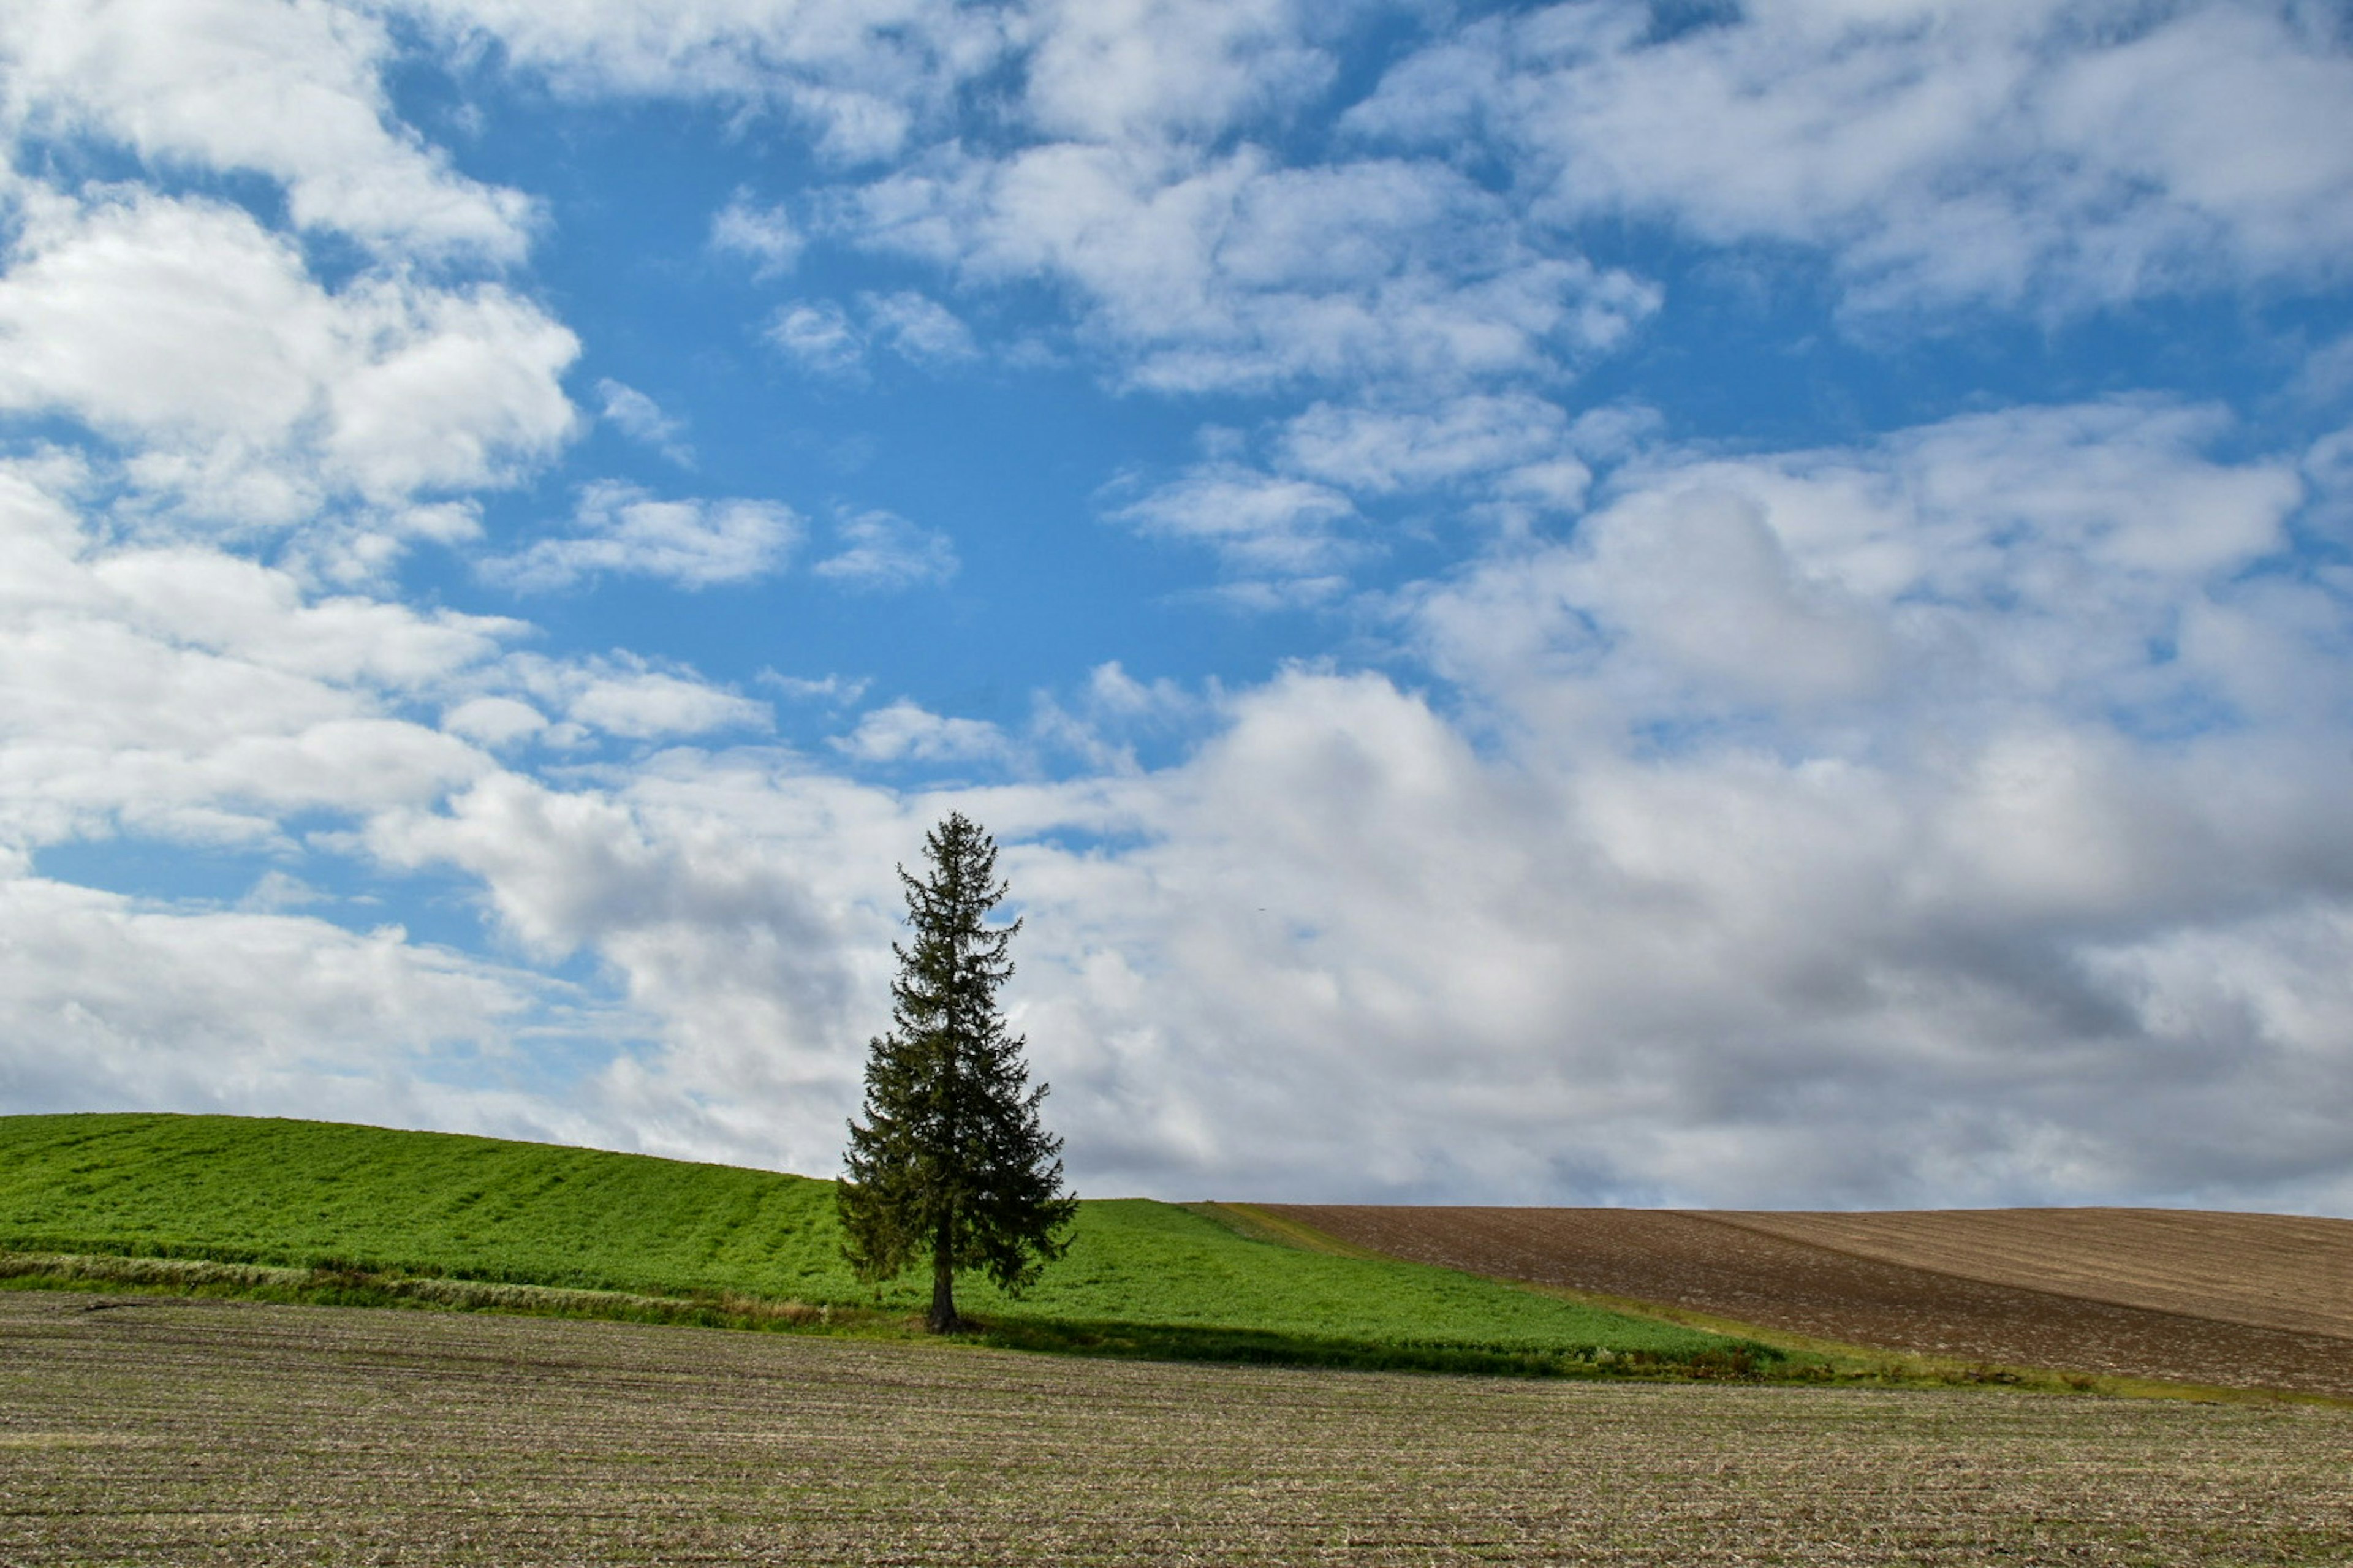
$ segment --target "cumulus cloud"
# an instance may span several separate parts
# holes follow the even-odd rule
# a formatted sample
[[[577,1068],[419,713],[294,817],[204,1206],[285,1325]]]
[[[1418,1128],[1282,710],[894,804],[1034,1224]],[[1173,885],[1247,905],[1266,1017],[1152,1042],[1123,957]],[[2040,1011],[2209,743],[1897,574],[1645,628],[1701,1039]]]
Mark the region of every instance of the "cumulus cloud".
[[[627,1116],[635,1146],[680,1154],[724,1149],[754,1163],[830,1171],[860,1059],[839,1044],[883,1026],[871,1000],[888,988],[892,858],[906,854],[904,815],[885,795],[776,766],[774,757],[737,754],[693,760],[679,755],[615,792],[561,792],[508,774],[459,797],[445,814],[382,816],[370,829],[375,850],[395,864],[454,866],[480,878],[491,911],[515,941],[545,960],[587,949],[616,972],[632,1005],[655,1022],[659,1055],[613,1059],[586,1098]]]
[[[860,298],[872,331],[912,363],[935,366],[955,364],[975,359],[979,352],[965,323],[934,300],[914,291],[902,291],[887,295],[867,293]]]
[[[1434,405],[1381,409],[1319,403],[1289,422],[1281,438],[1286,466],[1313,478],[1374,493],[1419,489],[1564,461],[1575,462],[1567,439],[1568,416],[1557,405],[1523,393],[1498,396],[1469,396]]]
[[[98,431],[91,455],[0,465],[0,1094],[13,1110],[115,1103],[342,1114],[831,1170],[866,1037],[885,1017],[900,861],[951,804],[997,829],[1028,924],[1013,1000],[1089,1192],[1748,1204],[2172,1200],[2352,1209],[2353,842],[2345,811],[2353,587],[2296,536],[2343,528],[2353,468],[2327,350],[2297,395],[2324,411],[2287,451],[2210,408],[2155,397],[1980,413],[1807,451],[1674,446],[1638,406],[1577,415],[1563,388],[1660,310],[1658,288],[1579,253],[1584,226],[1656,222],[1710,247],[1800,246],[1829,258],[1853,309],[2086,305],[2231,283],[2337,279],[2348,233],[2344,37],[2298,7],[1760,4],[1681,27],[1614,0],[1457,23],[1443,16],[1333,141],[1291,133],[1340,81],[1338,25],[1293,6],[733,0],[688,14],[636,0],[415,0],[394,10],[121,3],[0,21],[0,110],[16,133],[130,153],[144,175],[274,181],[293,232],[356,241],[332,274],[254,214],[216,196],[12,181],[16,223],[0,280],[0,407]],[[579,345],[512,279],[533,214],[392,121],[381,82],[395,34],[423,36],[566,95],[699,97],[750,125],[781,115],[841,184],[786,209],[740,195],[712,220],[708,244],[783,275],[810,233],[937,269],[780,310],[774,346],[819,377],[974,361],[964,303],[994,288],[1060,300],[1072,340],[1121,391],[1275,396],[1191,468],[1103,490],[1112,521],[1207,551],[1236,601],[1311,603],[1376,551],[1368,511],[1577,512],[1574,531],[1491,531],[1439,576],[1384,594],[1389,646],[1203,691],[1105,663],[1012,728],[901,700],[860,711],[863,678],[767,681],[854,718],[809,755],[776,742],[767,704],[666,658],[514,652],[526,626],[320,587],[305,551],[383,563],[385,534],[469,542],[480,491],[536,472],[575,428],[559,381]],[[589,485],[569,526],[483,568],[518,588],[636,573],[697,588],[777,572],[801,531],[786,508]],[[332,922],[321,858],[375,875],[456,877],[506,945],[500,962]],[[234,884],[208,906],[136,901],[35,874],[44,853],[121,837],[241,851]],[[813,574],[876,586],[945,578],[953,546],[902,517],[847,512]],[[603,418],[659,450],[682,434],[651,398],[603,383]],[[219,544],[299,534],[267,563]],[[993,116],[948,118],[977,83]]]
[[[0,20],[0,115],[12,131],[52,136],[93,135],[128,147],[150,164],[254,172],[283,183],[295,225],[346,233],[381,252],[520,260],[529,243],[534,209],[523,194],[468,179],[391,114],[381,76],[395,52],[383,21],[373,15],[321,0],[110,0],[100,5],[12,6]]]
[[[925,529],[894,514],[878,510],[852,512],[845,510],[837,517],[834,532],[840,549],[811,565],[812,574],[856,589],[887,591],[946,581],[958,571],[959,563],[951,541],[940,531]]]
[[[1042,692],[1034,702],[1029,731],[1037,746],[1082,760],[1088,769],[1113,775],[1140,774],[1139,742],[1194,741],[1208,735],[1222,710],[1223,688],[1212,680],[1202,690],[1189,690],[1166,676],[1143,681],[1129,674],[1120,660],[1111,660],[1092,668],[1082,686],[1068,699]]]
[[[1050,134],[1103,142],[1174,135],[1211,136],[1240,120],[1281,114],[1322,92],[1336,72],[1332,56],[1303,39],[1300,8],[1285,0],[1249,0],[1216,6],[1196,6],[1155,0],[1052,0],[1036,8],[1037,42],[1028,57],[1023,104],[1030,122]]]
[[[1853,447],[1739,458],[1663,449],[1613,479],[1584,528],[1556,545],[1514,544],[1406,602],[1406,632],[1445,685],[1422,694],[1385,675],[1297,669],[1208,705],[1106,666],[1071,711],[1106,724],[1213,723],[1209,738],[1151,770],[1107,746],[1093,774],[943,792],[850,783],[787,752],[681,751],[559,785],[503,771],[367,812],[364,843],[388,867],[448,866],[479,880],[486,909],[537,962],[592,952],[653,1042],[565,1099],[591,1128],[626,1105],[637,1144],[831,1170],[864,1034],[879,1025],[896,904],[888,868],[951,802],[996,828],[1028,922],[1015,1003],[1087,1190],[1746,1204],[2174,1200],[2343,1208],[2353,852],[2341,806],[2350,615],[2344,589],[2285,563],[2276,546],[2300,494],[2291,462],[2217,458],[2230,432],[2211,410],[2126,402],[1967,417]],[[902,700],[867,712],[836,747],[850,762],[923,771],[1003,767],[1018,746],[1003,730]],[[575,712],[596,671],[557,670],[508,687],[531,713]],[[479,733],[529,716],[508,708],[467,720]]]
[[[973,281],[999,282],[1045,274],[1071,288],[1081,305],[1083,335],[1114,359],[1118,380],[1158,391],[1266,390],[1305,382],[1403,380],[1444,386],[1493,376],[1549,374],[1613,345],[1661,303],[1653,285],[1538,245],[1502,198],[1436,160],[1381,160],[1286,169],[1254,146],[1213,157],[1175,149],[1067,142],[1030,147],[992,160],[953,151],[857,191],[843,220],[863,243],[947,265]]]
[[[1880,680],[1899,681],[1948,729],[2024,702],[2071,704],[2070,719],[2199,726],[2242,709],[2270,713],[2291,696],[2225,654],[2289,601],[2325,605],[2327,594],[2294,574],[2252,571],[2286,548],[2285,519],[2304,498],[2295,472],[2282,461],[2218,464],[2202,454],[2225,426],[2214,409],[2113,403],[1968,416],[1894,436],[1869,452],[1829,451],[1742,461],[1682,456],[1635,466],[1573,543],[1546,547],[1473,572],[1426,600],[1419,622],[1439,667],[1493,693],[1542,685],[1543,672],[1607,666],[1627,708],[1667,714],[1871,694]],[[2325,624],[2329,615],[2316,606],[2277,626]]]
[[[776,690],[788,700],[816,702],[837,706],[856,703],[871,685],[871,679],[864,678],[851,679],[837,673],[819,678],[788,676],[771,669],[762,671],[758,679],[760,684]]]
[[[691,590],[754,579],[779,570],[802,532],[799,516],[780,503],[744,499],[663,500],[627,482],[599,481],[584,488],[567,535],[538,541],[520,552],[485,560],[479,568],[486,578],[529,593],[557,590],[602,575],[639,575],[668,581]]]
[[[850,734],[835,740],[836,748],[858,761],[871,763],[999,762],[1011,755],[1011,744],[997,726],[979,721],[937,715],[903,698],[889,705],[867,712]]]
[[[714,249],[747,256],[754,261],[756,275],[764,278],[789,273],[797,264],[805,243],[805,237],[781,206],[763,206],[751,202],[747,193],[740,191],[712,220],[710,241]]]
[[[1208,545],[1237,573],[1305,578],[1348,558],[1358,547],[1339,531],[1356,511],[1341,493],[1309,481],[1267,474],[1228,462],[1198,466],[1180,478],[1109,512],[1110,517],[1149,535]]]
[[[554,1080],[514,1048],[519,1037],[602,1056],[633,1040],[638,1019],[529,971],[416,942],[396,926],[356,934],[322,920],[259,909],[239,911],[174,909],[38,878],[0,879],[0,1100],[17,1112],[84,1110],[98,1105],[311,1117],[629,1148],[636,1135],[627,1118],[595,1106],[596,1089]]]
[[[937,371],[976,360],[980,351],[969,328],[955,314],[924,294],[903,290],[889,294],[863,291],[855,300],[862,324],[834,300],[802,300],[781,307],[771,318],[764,333],[767,340],[814,378],[861,384],[868,377],[870,346],[889,350],[909,364]]]
[[[313,281],[297,248],[237,207],[126,192],[83,202],[37,190],[26,196],[23,222],[0,287],[0,409],[65,413],[132,447],[126,467],[140,485],[216,518],[283,526],[340,495],[391,505],[427,489],[502,485],[552,455],[572,433],[575,413],[557,383],[579,348],[571,332],[504,288],[439,289],[400,274],[364,274],[334,292]]]
[[[828,300],[796,302],[778,309],[765,330],[766,339],[808,374],[822,378],[855,381],[864,378],[865,342],[862,335],[838,303]]]
[[[602,417],[633,439],[656,450],[672,462],[686,468],[693,466],[693,449],[683,440],[684,421],[665,413],[658,403],[643,393],[608,377],[598,381],[597,391],[602,402]]]
[[[689,97],[781,111],[815,132],[815,148],[828,160],[851,165],[892,156],[917,128],[944,112],[957,88],[999,65],[1009,48],[1015,20],[998,6],[965,6],[944,0],[738,0],[683,14],[658,0],[405,0],[402,9],[430,23],[460,46],[494,40],[510,61],[570,95]]]
[[[549,719],[530,703],[507,696],[481,696],[458,702],[441,716],[440,728],[493,749],[507,747],[548,730]]]
[[[629,739],[646,740],[700,734],[723,728],[766,727],[771,716],[765,705],[717,689],[696,679],[623,661],[619,669],[601,669],[591,664],[584,672],[565,671],[557,684],[571,688],[565,710],[575,721],[592,729]]]
[[[467,744],[405,717],[406,705],[495,661],[519,627],[510,621],[405,607],[354,596],[319,596],[288,573],[200,547],[99,547],[71,495],[71,466],[32,464],[0,468],[0,595],[9,613],[0,618],[0,842],[18,850],[122,830],[197,844],[285,845],[284,818],[307,812],[355,812],[427,800],[483,773],[489,761]]]
[[[1238,608],[1279,609],[1327,601],[1348,590],[1345,568],[1377,557],[1377,521],[1358,510],[1401,497],[1439,500],[1453,515],[1509,537],[1525,536],[1541,516],[1576,513],[1585,505],[1595,475],[1580,452],[1620,463],[1643,448],[1642,421],[1633,411],[1604,407],[1573,419],[1559,405],[1529,393],[1396,398],[1377,405],[1318,401],[1301,413],[1261,427],[1256,439],[1238,430],[1204,426],[1199,440],[1212,458],[1130,500],[1141,477],[1124,475],[1103,491],[1110,518],[1153,536],[1211,545],[1230,574],[1217,595]],[[1263,468],[1240,460],[1255,443],[1264,450]]]
[[[1859,308],[2041,299],[2072,308],[2246,279],[2338,277],[2353,223],[2353,58],[2341,33],[2317,10],[2221,0],[2155,9],[2127,3],[1975,5],[1925,0],[1872,12],[1830,0],[1778,0],[1660,36],[1649,5],[1612,0],[1488,19],[1442,39],[1398,67],[1347,122],[1373,141],[1414,147],[1491,137],[1545,195],[1539,206],[1569,222],[1609,214],[1662,217],[1715,244],[1788,240],[1831,253]]]
[[[1409,632],[1448,680],[1448,711],[1384,676],[1296,670],[1218,702],[1213,737],[1157,771],[1103,752],[1101,774],[948,795],[998,830],[1028,918],[1019,1013],[1086,1181],[1117,1189],[1276,1191],[1311,1195],[1755,1203],[2094,1201],[2125,1195],[2341,1207],[2353,852],[2340,809],[2348,606],[2341,591],[2271,562],[2297,492],[2288,464],[2216,459],[2217,416],[2168,405],[2110,404],[1949,420],[1862,447],[1739,459],[1663,452],[1620,479],[1575,539],[1505,552],[1409,602]],[[714,1039],[748,1002],[702,1008],[676,979],[732,950],[732,929],[648,915],[695,903],[687,845],[729,843],[829,918],[830,1027],[867,1027],[856,988],[892,904],[883,867],[944,804],[745,757],[674,758],[666,772],[532,807],[600,843],[526,877],[484,871],[520,921],[606,952],[681,1038]],[[869,712],[839,746],[858,761],[955,767],[1005,757],[1004,732],[902,701]],[[406,829],[478,867],[547,829],[471,824],[470,808]],[[1079,700],[1108,721],[1177,697],[1106,668]],[[616,858],[634,892],[582,898],[534,880]],[[834,1134],[815,1117],[787,1157],[822,1167]],[[690,1050],[663,1062],[674,1093],[712,1065]]]
[[[438,812],[451,797],[507,776],[479,747],[599,731],[631,741],[764,725],[765,708],[641,659],[561,660],[508,652],[517,623],[321,593],[287,573],[205,547],[110,544],[79,509],[78,465],[51,458],[0,466],[0,962],[9,990],[0,1016],[0,1098],[18,1111],[115,1104],[330,1116],[630,1146],[659,1129],[632,1122],[628,1099],[593,1068],[645,1043],[649,1018],[519,966],[463,955],[388,926],[361,934],[289,910],[342,906],[317,894],[297,869],[372,852],[347,826]],[[33,874],[38,855],[73,842],[100,856],[116,840],[267,855],[273,861],[234,909],[130,899]],[[444,706],[439,730],[409,714]]]

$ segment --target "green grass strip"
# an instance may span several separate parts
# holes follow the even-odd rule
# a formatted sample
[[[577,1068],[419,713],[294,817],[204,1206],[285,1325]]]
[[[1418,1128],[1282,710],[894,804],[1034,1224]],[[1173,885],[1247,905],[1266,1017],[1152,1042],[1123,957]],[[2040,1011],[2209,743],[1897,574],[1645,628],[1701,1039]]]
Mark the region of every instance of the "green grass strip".
[[[882,1325],[922,1308],[926,1295],[915,1278],[877,1289],[859,1284],[841,1261],[830,1183],[773,1173],[540,1144],[295,1121],[144,1114],[0,1117],[0,1251],[177,1260],[296,1271],[252,1288],[302,1298],[426,1302],[427,1280],[463,1282],[462,1294],[498,1286],[632,1299],[634,1313],[726,1313],[716,1302],[792,1303]],[[1071,1252],[1026,1300],[1009,1300],[976,1278],[959,1285],[959,1305],[989,1324],[993,1342],[1078,1353],[1492,1371],[1763,1367],[1780,1352],[1717,1334],[1573,1303],[1456,1271],[1400,1261],[1313,1252],[1244,1235],[1211,1215],[1145,1199],[1082,1204]],[[556,1310],[548,1301],[516,1300],[515,1310]]]

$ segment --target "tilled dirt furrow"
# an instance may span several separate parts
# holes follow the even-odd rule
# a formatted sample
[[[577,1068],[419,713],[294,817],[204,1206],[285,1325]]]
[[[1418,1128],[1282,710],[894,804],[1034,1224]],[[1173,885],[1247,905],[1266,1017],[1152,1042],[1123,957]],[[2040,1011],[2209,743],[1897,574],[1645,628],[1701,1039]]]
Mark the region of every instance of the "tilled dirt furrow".
[[[0,1293],[0,1563],[1971,1563],[1995,1560],[2111,1563],[2353,1563],[2353,1414],[2295,1406],[2207,1406],[2013,1394],[1544,1383],[1076,1361],[987,1352],[576,1321],[176,1301],[90,1314],[87,1297]]]
[[[1266,1205],[1269,1210],[1356,1246],[1420,1261],[1671,1305],[1828,1340],[2000,1363],[2157,1378],[2222,1386],[2268,1387],[2353,1396],[2353,1339],[2217,1320],[1989,1282],[1864,1257],[1759,1229],[1749,1218],[1672,1211]]]
[[[2035,1209],[1860,1212],[1709,1212],[1704,1217],[1888,1262],[2012,1286],[2257,1326],[2353,1338],[2353,1221],[2311,1216],[2172,1210],[2039,1208]]]

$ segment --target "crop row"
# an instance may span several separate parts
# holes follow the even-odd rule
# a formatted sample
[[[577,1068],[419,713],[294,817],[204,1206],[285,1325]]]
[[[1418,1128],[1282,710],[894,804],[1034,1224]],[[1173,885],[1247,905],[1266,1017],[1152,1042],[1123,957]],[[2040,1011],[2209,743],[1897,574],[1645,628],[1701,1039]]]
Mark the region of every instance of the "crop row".
[[[923,1563],[2303,1563],[2353,1562],[2353,1413],[2324,1407],[2041,1397],[2011,1394],[1501,1381],[1033,1357],[955,1348],[543,1320],[21,1292],[0,1295],[0,1559],[15,1563],[746,1562]]]

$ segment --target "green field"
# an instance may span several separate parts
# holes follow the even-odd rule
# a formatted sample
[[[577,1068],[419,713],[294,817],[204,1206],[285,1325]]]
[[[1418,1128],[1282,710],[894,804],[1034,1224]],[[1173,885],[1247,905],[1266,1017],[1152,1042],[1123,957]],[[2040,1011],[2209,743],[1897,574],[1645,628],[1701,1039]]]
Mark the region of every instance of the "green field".
[[[142,1114],[0,1117],[0,1251],[197,1259],[675,1297],[724,1294],[906,1313],[928,1297],[915,1276],[878,1291],[855,1280],[840,1259],[831,1183],[772,1173],[555,1146],[296,1121]],[[976,1277],[959,1282],[959,1303],[1004,1343],[1128,1353],[1502,1370],[1511,1357],[1533,1371],[1582,1369],[1607,1349],[1614,1363],[1713,1365],[1757,1352],[1718,1336],[1588,1308],[1445,1268],[1313,1252],[1246,1237],[1205,1214],[1145,1199],[1083,1203],[1070,1253],[1025,1300],[1009,1301]]]

